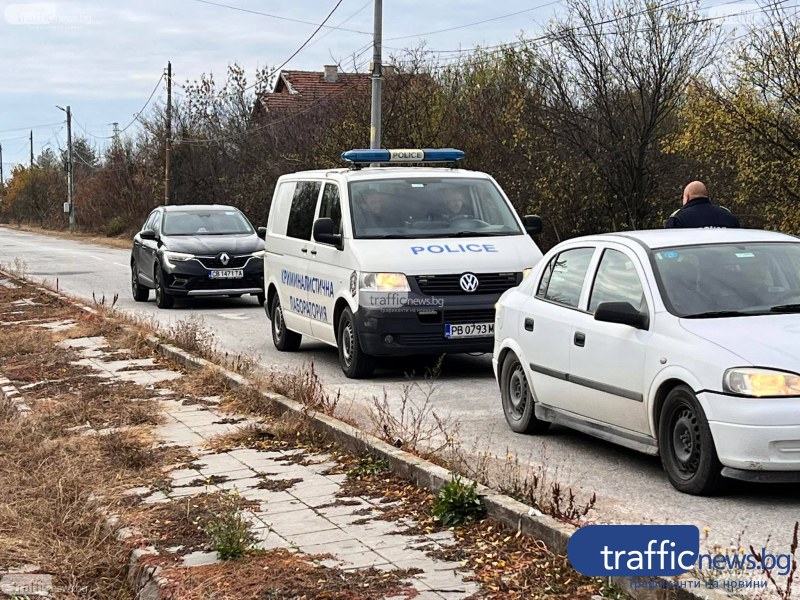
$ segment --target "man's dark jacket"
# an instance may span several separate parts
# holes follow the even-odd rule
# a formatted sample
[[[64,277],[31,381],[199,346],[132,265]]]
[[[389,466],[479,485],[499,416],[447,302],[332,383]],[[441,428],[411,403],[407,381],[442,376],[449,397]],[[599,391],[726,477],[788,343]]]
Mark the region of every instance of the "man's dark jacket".
[[[667,219],[665,223],[665,228],[739,228],[740,224],[737,218],[726,209],[714,204],[707,197],[699,197],[691,200]]]

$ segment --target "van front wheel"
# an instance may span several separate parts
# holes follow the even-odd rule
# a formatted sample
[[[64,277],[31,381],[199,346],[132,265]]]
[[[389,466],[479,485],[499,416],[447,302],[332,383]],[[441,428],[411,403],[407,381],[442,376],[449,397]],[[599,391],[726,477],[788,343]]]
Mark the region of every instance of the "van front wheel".
[[[374,357],[365,353],[360,346],[356,324],[351,308],[346,307],[339,320],[337,331],[338,354],[341,368],[347,377],[356,379],[369,378],[374,370]]]

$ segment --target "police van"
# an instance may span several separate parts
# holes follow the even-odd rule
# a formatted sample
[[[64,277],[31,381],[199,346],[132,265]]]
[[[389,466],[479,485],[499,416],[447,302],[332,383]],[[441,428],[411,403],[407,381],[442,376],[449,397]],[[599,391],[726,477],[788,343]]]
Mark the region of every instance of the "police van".
[[[483,353],[493,351],[495,304],[502,292],[517,285],[543,255],[531,236],[541,232],[541,219],[533,214],[521,220],[497,182],[487,174],[455,168],[464,153],[453,149],[419,150],[352,150],[342,154],[350,168],[298,172],[279,177],[273,197],[265,235],[265,309],[270,320],[274,345],[279,351],[295,351],[304,335],[337,347],[342,370],[351,379],[371,376],[375,357],[452,353]]]

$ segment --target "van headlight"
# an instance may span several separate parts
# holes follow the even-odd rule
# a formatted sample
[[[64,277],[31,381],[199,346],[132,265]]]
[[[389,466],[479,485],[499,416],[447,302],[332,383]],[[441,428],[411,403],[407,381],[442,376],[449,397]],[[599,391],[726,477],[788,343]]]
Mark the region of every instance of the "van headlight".
[[[264,250],[260,250],[258,251],[252,252],[250,256],[257,258],[263,258],[265,255],[266,251]]]
[[[532,271],[533,267],[529,267],[522,270],[522,279],[525,279]]]
[[[184,262],[195,258],[196,257],[192,254],[183,253],[170,251],[163,251],[163,254],[162,254],[164,261],[169,268],[174,268],[176,262]]]
[[[800,375],[776,370],[745,367],[747,368],[733,368],[726,371],[723,378],[723,389],[728,392],[755,397],[774,396],[789,396],[800,395]]]
[[[406,275],[402,273],[386,273],[382,272],[374,273],[368,272],[366,273],[361,273],[360,282],[360,288],[362,291],[379,292],[410,292],[410,287]]]

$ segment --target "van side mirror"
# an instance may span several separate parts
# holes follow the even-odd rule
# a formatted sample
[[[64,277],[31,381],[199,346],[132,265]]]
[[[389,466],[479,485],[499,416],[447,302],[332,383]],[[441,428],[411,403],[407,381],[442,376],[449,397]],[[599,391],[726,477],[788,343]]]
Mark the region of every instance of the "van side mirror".
[[[151,229],[146,229],[139,232],[139,236],[142,240],[157,241],[158,237],[155,231]]]
[[[523,223],[525,227],[527,233],[531,236],[533,236],[541,234],[543,229],[543,223],[541,218],[537,215],[527,215],[523,217]]]
[[[638,311],[634,306],[627,302],[605,302],[598,305],[594,314],[594,319],[599,321],[622,324],[630,326],[639,329],[647,330],[649,327],[649,315]]]
[[[267,231],[266,227],[258,227],[257,230],[257,235],[260,239],[265,240],[266,238]]]
[[[339,250],[343,250],[343,239],[341,234],[334,233],[334,223],[332,219],[328,217],[320,217],[313,223],[313,236],[314,240],[321,243],[333,245]]]

